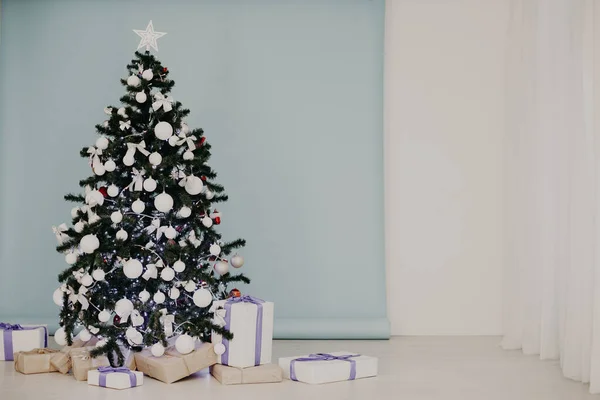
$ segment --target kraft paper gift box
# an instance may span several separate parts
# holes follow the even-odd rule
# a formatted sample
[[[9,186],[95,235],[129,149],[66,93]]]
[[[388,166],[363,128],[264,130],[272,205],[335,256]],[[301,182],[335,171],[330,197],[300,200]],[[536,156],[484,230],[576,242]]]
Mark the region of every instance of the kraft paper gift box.
[[[243,368],[271,363],[272,348],[274,304],[251,296],[242,296],[214,302],[215,322],[222,325],[235,336],[232,340],[227,340],[213,331],[211,342],[216,344],[220,342],[225,346],[225,352],[218,356],[218,363],[234,367]]]
[[[275,364],[264,364],[259,366],[244,368],[239,368],[227,366],[220,364],[215,364],[210,369],[212,376],[216,378],[220,383],[225,385],[240,384],[267,383],[274,383],[281,382],[283,377],[281,368]]]
[[[25,374],[33,374],[42,373],[57,372],[57,369],[50,364],[51,358],[60,351],[46,348],[44,349],[36,349],[26,352],[18,352],[14,353],[14,366],[16,371]]]
[[[88,375],[87,380],[89,385],[92,385],[122,390],[123,389],[131,388],[143,385],[143,373],[141,372],[132,371],[125,367],[114,368],[110,367],[100,367],[99,369],[88,371]]]
[[[378,359],[375,357],[366,356],[351,352],[343,351],[342,352],[324,353],[313,354],[305,356],[279,358],[279,363],[285,378],[312,384],[319,384],[358,379],[376,376],[378,371]]]
[[[72,372],[75,379],[79,381],[86,381],[88,371],[102,367],[106,367],[110,366],[109,359],[105,356],[100,356],[93,359],[90,355],[90,351],[94,348],[78,348],[76,349],[72,349],[69,353],[72,365]]]
[[[44,348],[48,347],[48,334],[46,325],[14,325],[0,322],[0,360],[9,361],[14,360],[14,353],[28,351],[39,348]]]
[[[50,360],[50,364],[59,372],[63,374],[67,374],[71,369],[72,364],[71,361],[70,354],[69,354],[71,350],[79,348],[92,346],[98,342],[97,338],[93,338],[86,342],[79,339],[73,340],[73,344],[70,346],[64,346],[58,353],[54,354]]]
[[[135,354],[135,361],[138,370],[151,377],[166,383],[172,383],[213,365],[217,362],[217,356],[214,351],[214,346],[210,343],[203,343],[198,345],[193,352],[184,355],[169,347],[162,357],[154,357],[148,349]]]

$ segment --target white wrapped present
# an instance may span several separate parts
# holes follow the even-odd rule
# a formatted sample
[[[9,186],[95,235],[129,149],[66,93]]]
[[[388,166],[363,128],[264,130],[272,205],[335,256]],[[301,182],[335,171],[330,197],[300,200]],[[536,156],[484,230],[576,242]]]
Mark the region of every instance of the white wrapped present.
[[[118,389],[124,389],[131,388],[143,385],[143,372],[133,371],[125,367],[120,367],[116,368],[110,367],[101,367],[97,369],[88,371],[88,375],[87,380],[89,385]]]
[[[272,348],[274,304],[251,296],[242,296],[214,302],[216,322],[220,322],[230,332],[235,336],[232,340],[227,340],[213,332],[212,341],[217,351],[219,342],[224,345],[224,352],[218,356],[218,363],[234,367],[243,368],[270,363],[272,355]]]
[[[31,351],[38,348],[46,348],[48,345],[47,325],[14,325],[0,322],[0,360],[9,361],[14,360],[14,353]]]
[[[279,366],[283,369],[284,378],[311,384],[319,384],[350,380],[376,376],[378,371],[378,358],[367,356],[345,351],[341,352],[325,353],[320,353],[303,356],[279,358]]]

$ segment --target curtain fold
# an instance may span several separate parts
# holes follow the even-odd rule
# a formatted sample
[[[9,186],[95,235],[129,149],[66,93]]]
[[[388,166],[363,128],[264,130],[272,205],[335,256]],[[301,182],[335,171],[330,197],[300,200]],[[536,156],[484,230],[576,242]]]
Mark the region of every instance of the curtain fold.
[[[598,87],[595,70],[600,66],[597,48],[600,43],[594,0],[512,0],[506,63],[507,88],[505,153],[506,217],[506,261],[504,285],[504,336],[502,344],[505,349],[521,349],[526,354],[539,354],[541,359],[558,359],[566,377],[590,384],[591,393],[600,393],[600,211],[598,191],[600,187],[600,140],[597,131],[599,113],[595,98]]]

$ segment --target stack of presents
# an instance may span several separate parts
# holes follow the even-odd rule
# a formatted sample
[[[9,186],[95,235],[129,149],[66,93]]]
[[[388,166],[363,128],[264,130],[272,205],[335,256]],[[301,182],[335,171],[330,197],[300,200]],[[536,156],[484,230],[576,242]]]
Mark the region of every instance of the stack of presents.
[[[48,334],[46,326],[14,325],[0,322],[0,360],[14,361],[15,370],[24,374],[31,374],[55,372],[72,375],[77,381],[86,381],[91,385],[119,389],[125,389],[143,385],[144,375],[166,383],[173,383],[206,368],[210,368],[211,375],[222,384],[276,383],[286,379],[314,384],[344,381],[377,376],[377,358],[349,352],[322,353],[280,358],[278,364],[271,364],[274,309],[273,303],[248,296],[244,296],[235,300],[214,301],[213,305],[216,322],[234,334],[233,340],[228,340],[213,332],[211,343],[197,343],[194,350],[187,354],[180,354],[174,346],[168,347],[162,356],[156,357],[147,349],[137,353],[125,352],[125,364],[120,367],[111,367],[108,359],[104,356],[92,358],[89,353],[94,347],[96,339],[85,342],[76,339],[71,346],[58,350],[48,348]]]

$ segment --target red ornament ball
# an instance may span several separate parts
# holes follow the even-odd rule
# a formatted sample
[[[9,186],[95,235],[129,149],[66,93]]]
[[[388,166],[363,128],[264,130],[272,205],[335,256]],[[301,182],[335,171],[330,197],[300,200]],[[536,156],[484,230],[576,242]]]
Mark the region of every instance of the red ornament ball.
[[[206,140],[206,138],[205,137],[201,137],[199,141],[199,142],[196,143],[196,147],[198,148],[202,147]]]
[[[119,325],[121,322],[121,318],[117,315],[115,315],[113,319],[113,325]]]
[[[201,180],[204,181],[208,180],[207,179],[207,177],[205,176],[201,176]]]
[[[183,226],[178,226],[175,228],[177,232],[181,232],[183,230]]]
[[[101,187],[98,191],[106,198],[108,195],[107,191],[107,187],[103,187],[105,186]]]
[[[166,67],[165,66],[162,70],[162,72],[166,74],[167,72],[168,74],[168,68]]]
[[[241,292],[236,288],[235,288],[231,290],[229,294],[231,298],[232,297],[241,297]]]
[[[214,221],[215,225],[219,225],[221,222],[221,218],[217,216],[217,217],[214,218]]]

